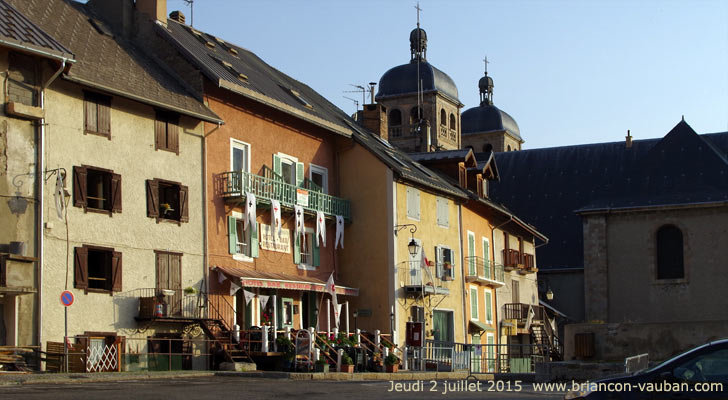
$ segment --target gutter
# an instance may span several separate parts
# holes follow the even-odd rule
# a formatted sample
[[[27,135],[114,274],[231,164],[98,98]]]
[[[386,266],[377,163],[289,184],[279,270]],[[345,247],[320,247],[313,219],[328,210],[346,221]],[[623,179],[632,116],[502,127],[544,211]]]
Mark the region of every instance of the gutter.
[[[66,63],[75,63],[76,61],[71,53],[65,53],[50,51],[43,47],[24,44],[20,41],[12,40],[8,38],[0,39],[0,45],[2,45],[14,49],[32,53],[59,61],[61,61],[65,69]]]
[[[638,211],[645,211],[669,208],[675,209],[692,208],[708,208],[713,207],[728,206],[728,201],[716,201],[714,202],[702,202],[686,203],[662,204],[639,206],[633,206],[610,208],[611,207],[588,209],[578,209],[573,212],[577,214],[599,214],[606,213],[606,214],[623,212]]]

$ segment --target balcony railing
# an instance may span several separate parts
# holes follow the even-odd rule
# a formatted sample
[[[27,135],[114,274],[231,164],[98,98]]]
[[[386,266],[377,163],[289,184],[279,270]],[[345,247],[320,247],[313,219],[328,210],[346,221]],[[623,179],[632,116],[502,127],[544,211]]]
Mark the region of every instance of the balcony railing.
[[[543,321],[545,318],[544,306],[520,303],[508,303],[504,305],[505,319],[515,319],[520,324],[525,324],[528,319],[529,309],[532,309],[534,313],[531,319],[534,322]]]
[[[389,136],[392,137],[401,137],[402,135],[402,127],[400,126],[394,126],[389,128]]]
[[[196,294],[186,294],[182,289],[170,289],[140,288],[134,290],[130,296],[139,298],[139,310],[137,318],[141,320],[160,319],[200,319],[205,318],[205,311],[204,302],[202,298]]]
[[[498,286],[503,286],[505,281],[504,276],[504,270],[502,265],[496,264],[489,260],[476,256],[465,257],[466,279],[468,282],[477,281],[488,283]]]
[[[533,272],[536,272],[535,259],[532,254],[522,253],[517,250],[509,249],[502,250],[502,255],[504,262],[505,271],[510,271],[518,268],[519,273],[525,274]]]
[[[222,196],[228,198],[243,198],[247,192],[254,194],[259,202],[263,201],[278,200],[282,207],[292,208],[297,204],[302,206],[307,211],[312,212],[321,211],[330,216],[341,215],[349,222],[351,218],[350,201],[317,191],[299,187],[285,182],[275,177],[265,177],[242,171],[230,171],[221,174],[222,184]]]
[[[438,277],[438,268],[432,266],[420,267],[420,261],[402,262],[397,269],[397,275],[400,287],[404,289],[407,294],[411,294],[424,293],[425,295],[438,294],[449,294],[452,276],[444,266],[440,270],[441,272]]]

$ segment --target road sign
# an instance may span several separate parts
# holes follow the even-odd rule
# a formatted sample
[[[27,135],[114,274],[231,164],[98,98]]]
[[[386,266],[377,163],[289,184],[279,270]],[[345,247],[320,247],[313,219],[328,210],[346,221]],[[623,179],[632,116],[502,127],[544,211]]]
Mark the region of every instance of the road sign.
[[[72,305],[74,301],[74,296],[72,292],[66,290],[61,293],[60,300],[62,305],[66,307],[68,307]]]

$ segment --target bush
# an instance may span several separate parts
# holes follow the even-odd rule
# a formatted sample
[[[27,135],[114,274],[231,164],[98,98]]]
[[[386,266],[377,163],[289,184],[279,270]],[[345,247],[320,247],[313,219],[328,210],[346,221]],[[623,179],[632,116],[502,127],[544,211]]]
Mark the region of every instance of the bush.
[[[352,365],[354,364],[352,359],[348,354],[344,353],[342,356],[342,364],[347,365]]]
[[[384,361],[385,365],[397,365],[399,362],[399,358],[394,355],[393,353],[389,353],[389,354],[385,359]]]

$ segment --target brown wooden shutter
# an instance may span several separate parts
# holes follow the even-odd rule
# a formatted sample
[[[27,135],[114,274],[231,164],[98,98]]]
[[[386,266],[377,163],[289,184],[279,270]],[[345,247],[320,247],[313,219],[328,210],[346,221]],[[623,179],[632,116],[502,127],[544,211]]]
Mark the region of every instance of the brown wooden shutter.
[[[112,292],[120,292],[122,289],[122,253],[114,251],[112,257],[112,266],[111,270],[112,280]]]
[[[188,205],[189,201],[188,202],[189,196],[189,190],[187,186],[180,185],[180,211],[181,209],[180,218],[180,222],[189,222],[189,209]]]
[[[169,253],[156,253],[156,289],[167,289],[169,284]]]
[[[167,125],[167,134],[168,146],[169,150],[174,151],[178,156],[179,151],[178,118],[169,118]]]
[[[88,249],[84,247],[76,247],[74,253],[75,255],[74,260],[74,287],[81,289],[88,289]]]
[[[162,119],[160,115],[158,114],[155,121],[155,150],[165,148],[166,146],[166,123]]]
[[[98,132],[102,134],[109,135],[110,140],[110,98],[104,96],[97,99],[98,116],[97,118]]]
[[[146,180],[147,198],[147,213],[148,217],[159,217],[159,203],[158,199],[159,195],[159,186],[158,181],[154,180]]]
[[[112,206],[111,208],[112,212],[122,212],[122,183],[120,174],[112,174],[111,181],[111,194]]]
[[[181,290],[181,273],[182,275],[181,266],[181,255],[177,254],[170,254],[169,257],[169,288],[176,290]]]
[[[84,100],[84,109],[85,131],[92,132],[97,132],[97,105],[93,96],[89,94],[86,94]]]
[[[85,207],[87,203],[86,199],[87,189],[87,172],[85,167],[73,166],[73,179],[74,201],[74,206],[79,207]]]

